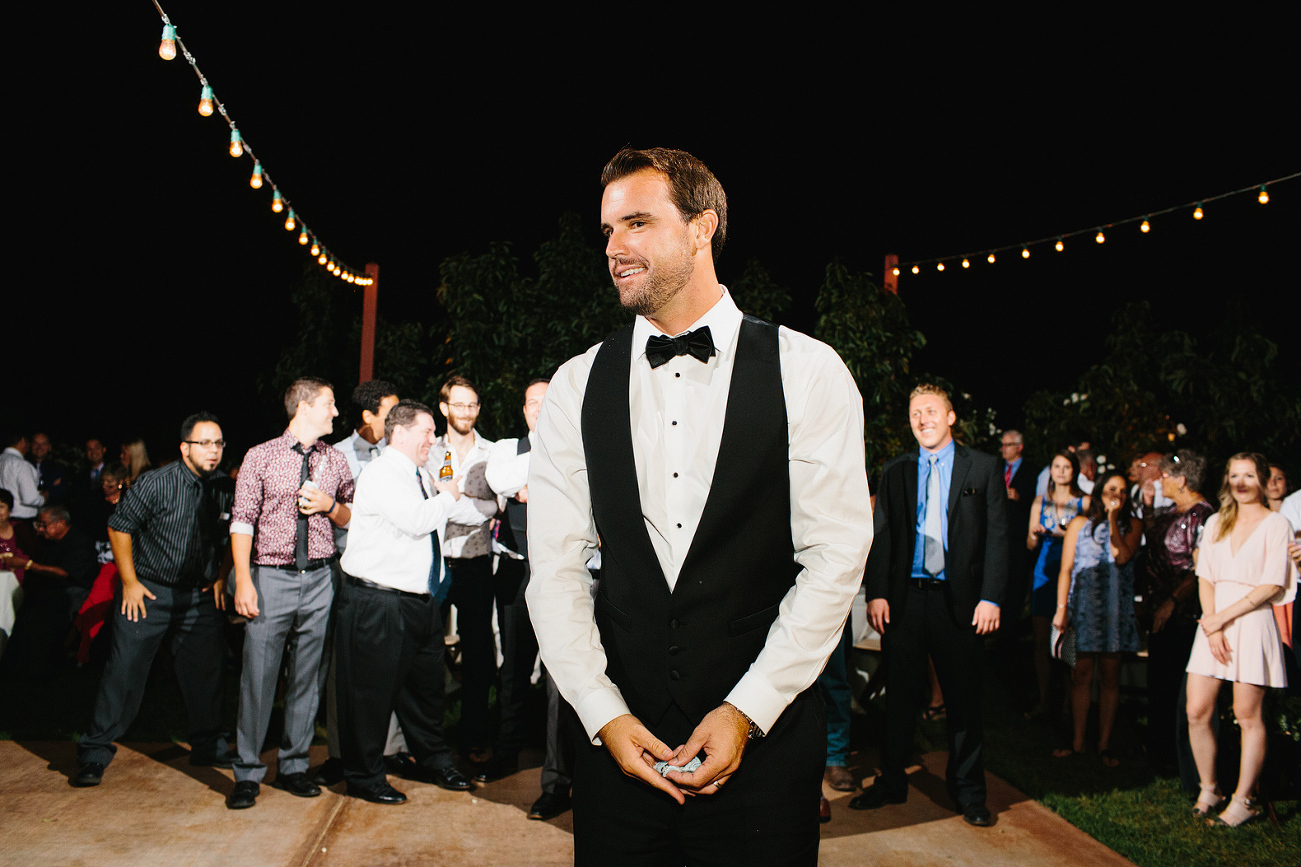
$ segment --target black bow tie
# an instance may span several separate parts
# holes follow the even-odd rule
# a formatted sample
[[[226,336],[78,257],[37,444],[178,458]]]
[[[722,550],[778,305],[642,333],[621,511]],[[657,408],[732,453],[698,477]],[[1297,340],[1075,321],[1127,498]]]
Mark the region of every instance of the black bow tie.
[[[705,364],[716,352],[709,327],[705,326],[677,337],[667,337],[655,334],[647,339],[646,354],[652,370],[666,363],[673,357],[688,354]]]

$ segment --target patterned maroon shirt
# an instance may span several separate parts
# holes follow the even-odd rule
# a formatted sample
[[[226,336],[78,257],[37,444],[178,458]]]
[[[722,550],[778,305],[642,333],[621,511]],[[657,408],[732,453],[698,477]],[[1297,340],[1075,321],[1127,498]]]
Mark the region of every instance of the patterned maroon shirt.
[[[294,563],[298,521],[297,492],[300,487],[302,455],[293,449],[299,439],[287,429],[282,436],[249,449],[240,470],[231,517],[231,532],[254,535],[252,562],[261,565],[290,565]],[[319,438],[309,452],[309,477],[325,492],[341,503],[349,503],[353,500],[354,484],[345,456]],[[311,559],[327,559],[336,553],[331,521],[324,513],[317,513],[308,517],[308,554]]]

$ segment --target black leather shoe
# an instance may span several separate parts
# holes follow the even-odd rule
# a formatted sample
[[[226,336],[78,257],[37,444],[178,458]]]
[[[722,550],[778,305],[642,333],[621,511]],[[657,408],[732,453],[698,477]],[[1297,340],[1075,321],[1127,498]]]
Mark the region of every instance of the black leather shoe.
[[[100,784],[106,765],[95,762],[88,762],[80,765],[77,774],[69,781],[73,787],[92,787]]]
[[[260,786],[257,782],[249,780],[236,781],[233,791],[226,797],[226,805],[228,809],[242,809],[249,808],[255,805],[257,796],[260,792]]]
[[[492,782],[519,772],[518,757],[494,756],[494,758],[476,767],[473,774],[473,779],[477,782]]]
[[[475,787],[472,782],[454,767],[432,768],[417,765],[409,778],[416,781],[436,785],[444,789],[452,791],[472,791]]]
[[[970,804],[962,808],[963,818],[968,824],[979,827],[988,827],[992,825],[993,821],[991,813],[985,805],[976,803],[978,804]]]
[[[886,788],[878,783],[866,789],[864,793],[852,799],[848,805],[850,809],[859,810],[877,809],[886,804],[902,804],[906,802],[906,792],[900,795],[889,793]]]
[[[287,774],[278,774],[272,783],[273,787],[282,790],[299,797],[315,797],[321,794],[319,786],[310,779],[305,772]]]
[[[829,800],[825,797],[820,798],[819,811],[819,821],[824,824],[830,822],[831,818],[831,809]]]
[[[320,766],[312,777],[313,781],[321,786],[332,786],[344,780],[342,759],[334,757],[330,757]]]
[[[205,754],[198,754],[191,752],[189,764],[195,767],[213,767],[221,769],[231,769],[238,758],[237,752],[230,750],[221,753]]]
[[[412,774],[419,774],[419,763],[409,754],[405,752],[399,752],[384,757],[384,761],[386,773],[394,776],[398,776],[404,779],[414,780],[419,779]]]
[[[571,805],[571,795],[567,792],[543,792],[541,796],[534,802],[528,814],[528,818],[534,820],[548,820],[569,810]]]
[[[347,795],[373,803],[388,805],[398,805],[406,802],[407,798],[404,794],[385,782],[380,782],[368,787],[349,785],[347,789]]]

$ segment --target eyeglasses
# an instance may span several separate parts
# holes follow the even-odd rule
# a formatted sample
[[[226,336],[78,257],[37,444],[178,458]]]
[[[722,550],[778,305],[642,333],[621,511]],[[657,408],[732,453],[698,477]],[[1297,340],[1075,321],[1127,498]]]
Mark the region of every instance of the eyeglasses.
[[[209,449],[214,447],[223,449],[227,442],[223,439],[219,440],[183,441],[187,444],[198,446],[205,449]]]
[[[473,403],[456,403],[448,404],[448,406],[460,412],[465,412],[471,410],[477,409],[480,407],[480,403],[477,402]]]

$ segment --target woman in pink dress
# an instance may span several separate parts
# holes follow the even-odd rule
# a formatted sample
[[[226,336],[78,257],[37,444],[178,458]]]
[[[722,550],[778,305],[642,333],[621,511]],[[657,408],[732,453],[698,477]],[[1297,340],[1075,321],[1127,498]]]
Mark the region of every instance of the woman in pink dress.
[[[1200,779],[1200,793],[1193,811],[1206,816],[1224,802],[1216,779],[1216,741],[1210,724],[1222,682],[1233,682],[1233,708],[1242,736],[1240,774],[1232,800],[1211,823],[1238,826],[1260,816],[1251,799],[1265,760],[1266,732],[1261,713],[1265,688],[1287,686],[1282,646],[1270,604],[1280,596],[1291,574],[1287,547],[1292,532],[1286,519],[1269,509],[1264,485],[1270,469],[1263,455],[1242,452],[1229,459],[1219,497],[1221,509],[1207,521],[1200,545],[1196,568],[1203,614],[1188,666],[1187,709],[1191,744]]]

